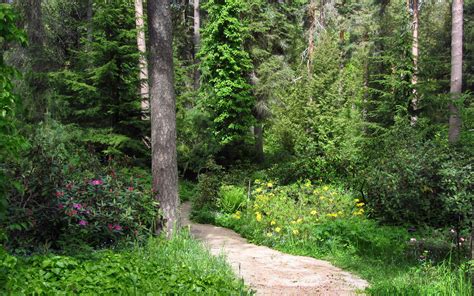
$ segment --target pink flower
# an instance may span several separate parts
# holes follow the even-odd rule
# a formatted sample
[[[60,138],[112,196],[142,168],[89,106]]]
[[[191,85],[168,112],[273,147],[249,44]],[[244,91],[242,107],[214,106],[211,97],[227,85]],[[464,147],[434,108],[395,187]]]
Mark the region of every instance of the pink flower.
[[[122,229],[122,228],[119,224],[115,224],[117,225],[114,225],[114,230],[119,231],[123,230]]]
[[[91,181],[91,185],[97,186],[98,185],[102,185],[103,183],[103,181],[98,179],[93,180]]]
[[[464,242],[466,240],[462,237],[461,236],[459,240],[461,241],[459,242]]]
[[[108,224],[107,226],[110,232],[111,231],[112,231],[114,227],[112,224]]]
[[[60,209],[64,209],[64,205],[63,204],[59,204],[58,207]]]
[[[73,206],[73,208],[78,210],[82,209],[82,205],[78,203],[74,203]]]
[[[128,191],[133,191],[134,189],[134,187],[128,187]]]
[[[77,223],[82,226],[86,226],[88,223],[88,222],[84,220],[81,220]]]
[[[55,195],[56,195],[57,198],[64,196],[64,192],[60,191],[56,191]]]

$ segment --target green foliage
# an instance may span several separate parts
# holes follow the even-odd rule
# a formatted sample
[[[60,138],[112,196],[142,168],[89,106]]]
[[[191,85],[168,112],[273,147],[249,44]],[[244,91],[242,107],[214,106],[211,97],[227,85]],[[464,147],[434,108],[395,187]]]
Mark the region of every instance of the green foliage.
[[[179,195],[181,202],[184,202],[192,200],[195,196],[197,191],[196,184],[190,181],[184,180],[180,180],[179,183]]]
[[[62,123],[74,123],[85,129],[87,135],[83,140],[93,144],[99,152],[109,155],[124,155],[145,158],[148,152],[140,139],[149,131],[148,121],[142,120],[138,90],[140,84],[138,63],[139,55],[137,50],[134,8],[133,3],[126,1],[115,1],[111,3],[100,1],[94,4],[94,16],[91,24],[85,24],[93,29],[91,34],[82,36],[80,48],[68,62],[66,67],[61,71],[50,75],[54,84],[55,92],[54,100],[61,102],[64,106],[64,110],[60,115]]]
[[[9,273],[0,273],[7,280],[1,281],[0,292],[17,295],[25,294],[46,295],[68,295],[72,294],[81,295],[121,295],[125,294],[168,295],[183,294],[198,295],[202,294],[211,295],[246,295],[248,291],[240,280],[236,279],[230,268],[222,258],[213,257],[197,242],[189,238],[187,234],[181,233],[169,241],[161,239],[150,239],[147,246],[116,252],[110,250],[83,254],[79,257],[72,257],[53,255],[35,256],[18,260],[14,257],[9,257],[18,264],[9,264]]]
[[[5,212],[7,208],[7,203],[4,197],[11,181],[6,174],[5,161],[11,158],[16,158],[21,150],[25,145],[24,140],[18,134],[16,130],[15,113],[14,114],[17,97],[13,94],[13,85],[12,81],[16,73],[13,68],[5,64],[3,49],[0,52],[0,221],[4,219]],[[24,44],[26,43],[25,33],[16,27],[17,16],[9,5],[1,3],[0,6],[0,47],[5,48],[9,42],[14,42]]]
[[[243,207],[246,200],[246,196],[245,191],[241,188],[236,186],[228,185],[224,185],[220,187],[219,194],[219,199],[217,200],[217,204],[219,208],[223,213],[230,214],[235,212]]]
[[[212,129],[214,135],[222,145],[240,142],[245,138],[253,121],[252,110],[255,101],[250,92],[250,86],[248,82],[248,75],[251,69],[251,64],[248,53],[243,48],[248,28],[246,20],[242,18],[246,11],[245,1],[239,0],[209,0],[204,7],[207,11],[209,20],[203,31],[202,45],[199,55],[202,61],[201,65],[203,84],[202,105],[210,114],[213,121]]]
[[[101,247],[114,244],[118,241],[140,241],[153,233],[154,222],[158,215],[158,205],[152,194],[149,186],[144,186],[139,181],[139,177],[124,175],[112,171],[109,175],[88,180],[86,176],[76,175],[74,180],[69,179],[64,187],[57,189],[55,206],[59,212],[60,219],[63,223],[58,240],[64,247],[80,244],[95,247]]]
[[[215,212],[217,205],[217,199],[219,191],[221,185],[221,181],[222,167],[216,164],[213,160],[209,160],[206,166],[206,172],[199,175],[197,189],[197,193],[192,201],[193,209],[192,218],[198,222],[205,223],[213,222],[214,218],[213,210]]]

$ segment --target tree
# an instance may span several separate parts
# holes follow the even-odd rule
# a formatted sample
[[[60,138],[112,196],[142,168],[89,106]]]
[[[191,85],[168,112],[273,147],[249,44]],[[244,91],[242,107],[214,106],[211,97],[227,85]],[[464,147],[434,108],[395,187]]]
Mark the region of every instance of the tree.
[[[450,116],[449,119],[449,129],[448,136],[450,143],[454,143],[458,142],[461,128],[461,120],[459,108],[456,104],[462,91],[462,80],[463,40],[463,0],[454,0],[452,4],[452,22],[451,57],[451,70],[450,91],[452,100],[449,105]]]
[[[249,55],[243,47],[248,29],[246,20],[241,19],[247,5],[242,0],[210,0],[205,7],[208,13],[209,21],[203,32],[202,46],[200,51],[203,88],[203,104],[213,120],[213,132],[222,146],[242,142],[248,134],[254,119],[252,113],[252,109],[254,105],[254,99],[251,93],[251,87],[248,80],[250,71],[252,67]]]
[[[194,72],[194,88],[195,90],[199,89],[200,83],[200,74],[199,67],[196,67],[199,63],[199,59],[197,58],[200,46],[201,41],[200,30],[200,1],[198,0],[194,0],[194,9],[193,26],[194,32],[193,30],[194,52],[194,61],[196,65]]]
[[[411,106],[414,114],[411,117],[411,123],[412,125],[416,124],[417,118],[416,113],[418,109],[418,102],[419,98],[418,93],[416,88],[418,81],[418,71],[419,49],[419,38],[418,40],[419,32],[419,0],[408,0],[408,9],[413,11],[412,30],[412,52],[413,64],[412,85],[413,89],[412,94]]]
[[[148,118],[149,108],[149,102],[148,95],[149,91],[148,80],[148,66],[146,56],[146,48],[145,31],[143,9],[143,0],[135,0],[135,15],[137,34],[137,42],[138,50],[140,54],[139,61],[140,75],[139,73],[140,85],[141,107],[144,119]]]
[[[152,161],[153,189],[160,204],[163,216],[160,222],[160,229],[164,230],[168,237],[174,234],[179,226],[179,212],[177,158],[176,145],[176,104],[174,88],[173,65],[171,11],[169,1],[165,0],[157,0],[147,2],[150,51],[150,86],[152,139]]]

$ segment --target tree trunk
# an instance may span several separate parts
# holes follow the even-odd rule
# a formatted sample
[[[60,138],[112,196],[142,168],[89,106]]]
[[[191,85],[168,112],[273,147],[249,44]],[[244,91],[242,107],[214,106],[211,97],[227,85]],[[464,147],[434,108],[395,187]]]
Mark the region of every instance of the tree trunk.
[[[263,163],[265,158],[263,149],[264,145],[263,140],[263,124],[259,122],[257,122],[254,128],[255,145],[256,155],[256,159],[258,163]]]
[[[419,48],[419,37],[418,39],[419,31],[419,7],[418,0],[412,0],[413,19],[412,26],[413,24],[412,31],[412,52],[413,64],[412,87],[413,87],[412,94],[412,98],[411,102],[412,108],[411,124],[415,125],[418,119],[418,115],[417,115],[419,99],[418,94],[416,87],[418,82],[418,70]]]
[[[311,0],[308,9],[308,15],[310,23],[310,26],[308,32],[308,54],[307,67],[308,75],[311,75],[312,71],[312,60],[314,52],[314,36],[316,31],[317,19],[317,15],[316,17],[317,10],[315,0]]]
[[[193,38],[194,46],[194,61],[195,65],[194,74],[194,88],[195,90],[199,89],[200,85],[200,73],[198,65],[199,65],[199,60],[197,56],[199,51],[200,45],[200,1],[198,0],[194,0],[194,26],[193,24],[194,32]]]
[[[450,113],[449,124],[449,131],[448,136],[450,143],[456,143],[459,139],[461,124],[460,112],[456,104],[457,99],[459,98],[462,91],[462,70],[463,40],[462,42],[463,34],[463,0],[453,0],[452,7],[452,29],[451,52],[451,71],[450,92],[452,97],[452,101],[449,106]]]
[[[158,225],[158,233],[163,229],[168,237],[172,236],[179,226],[179,216],[178,183],[176,141],[176,105],[174,88],[173,65],[171,8],[168,0],[155,0],[147,2],[150,50],[150,87],[151,109],[152,147],[152,161],[153,189],[160,204],[163,216]]]
[[[32,62],[32,68],[33,72],[41,72],[44,68],[44,63],[40,60],[43,51],[44,43],[44,29],[42,21],[42,13],[41,0],[27,0],[27,5],[25,8],[27,27],[27,32],[29,43],[30,52],[33,57]]]
[[[148,66],[146,58],[146,50],[145,31],[143,9],[143,0],[135,0],[135,15],[137,34],[137,42],[138,50],[140,54],[139,61],[139,67],[140,71],[139,75],[140,83],[140,90],[141,104],[142,118],[145,120],[149,118],[149,99],[148,70]]]

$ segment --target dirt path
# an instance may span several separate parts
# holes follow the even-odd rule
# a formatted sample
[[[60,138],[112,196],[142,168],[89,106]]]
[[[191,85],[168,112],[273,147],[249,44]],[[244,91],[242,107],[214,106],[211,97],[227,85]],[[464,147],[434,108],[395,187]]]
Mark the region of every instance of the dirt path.
[[[356,295],[356,290],[363,289],[369,284],[365,281],[332,265],[328,262],[308,257],[288,255],[267,247],[251,244],[231,230],[211,225],[190,223],[189,216],[191,208],[190,203],[184,203],[182,207],[183,225],[189,225],[193,236],[207,244],[212,254],[217,255],[224,254],[236,273],[244,279],[245,283],[257,291],[257,295],[326,295],[330,296],[337,295]]]

